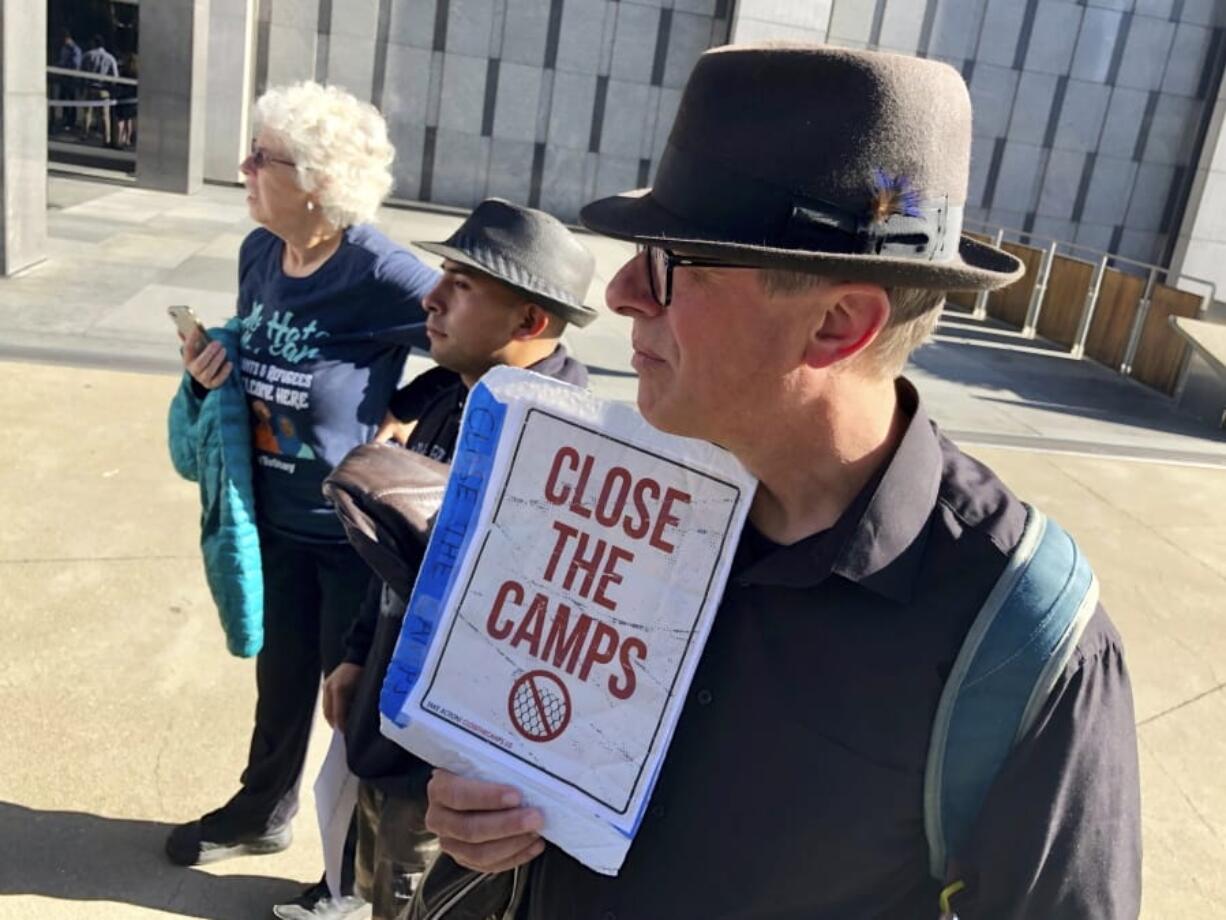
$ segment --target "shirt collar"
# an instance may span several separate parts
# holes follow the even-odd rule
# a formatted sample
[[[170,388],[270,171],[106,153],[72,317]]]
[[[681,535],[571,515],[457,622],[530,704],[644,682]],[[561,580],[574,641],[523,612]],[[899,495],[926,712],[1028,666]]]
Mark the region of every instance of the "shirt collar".
[[[909,381],[900,378],[898,385],[899,400],[905,411],[912,409],[910,423],[850,539],[844,546],[832,570],[839,575],[900,603],[909,601],[913,584],[921,563],[928,526],[939,492],[943,462],[938,436],[914,387]]]
[[[553,352],[529,366],[526,369],[543,376],[558,377],[570,360],[568,353],[564,345],[558,343]],[[462,382],[457,381],[459,385],[458,401],[460,406],[464,406],[468,392],[468,388],[464,386]]]
[[[891,459],[870,481],[831,528],[768,555],[742,574],[751,581],[800,588],[817,586],[833,573],[899,603],[908,603],[923,555],[928,525],[938,496],[943,462],[938,436],[913,385],[900,377],[897,388],[901,408],[911,419]]]
[[[562,369],[569,359],[568,353],[564,345],[559,342],[551,353],[528,367],[529,370],[544,376],[556,376]]]

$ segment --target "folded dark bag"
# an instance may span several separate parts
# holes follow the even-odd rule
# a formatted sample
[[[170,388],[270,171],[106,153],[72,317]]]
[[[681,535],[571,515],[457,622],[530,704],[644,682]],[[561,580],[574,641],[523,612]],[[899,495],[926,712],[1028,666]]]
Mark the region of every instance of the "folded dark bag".
[[[323,494],[334,505],[351,544],[378,576],[402,596],[409,597],[427,544],[433,520],[442,502],[450,467],[394,444],[370,444],[355,448],[324,481]]]

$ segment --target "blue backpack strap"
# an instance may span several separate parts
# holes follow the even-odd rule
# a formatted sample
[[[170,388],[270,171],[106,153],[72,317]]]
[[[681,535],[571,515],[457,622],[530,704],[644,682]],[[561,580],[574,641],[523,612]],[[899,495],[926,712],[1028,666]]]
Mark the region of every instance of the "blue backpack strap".
[[[1027,525],[1015,551],[968,632],[944,688],[934,720],[926,768],[924,810],[932,876],[946,882],[950,859],[963,853],[990,786],[1011,750],[1032,726],[1071,655],[1098,601],[1097,580],[1071,536],[1036,509],[1029,508]]]

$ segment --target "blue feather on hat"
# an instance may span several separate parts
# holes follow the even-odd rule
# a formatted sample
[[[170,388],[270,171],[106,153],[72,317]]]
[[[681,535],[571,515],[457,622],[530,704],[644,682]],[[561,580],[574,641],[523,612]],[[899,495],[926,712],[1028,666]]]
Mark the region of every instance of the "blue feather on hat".
[[[874,171],[873,190],[869,208],[870,223],[885,223],[892,216],[897,214],[909,217],[921,217],[919,192],[911,185],[909,178],[901,174],[894,176],[878,167]]]

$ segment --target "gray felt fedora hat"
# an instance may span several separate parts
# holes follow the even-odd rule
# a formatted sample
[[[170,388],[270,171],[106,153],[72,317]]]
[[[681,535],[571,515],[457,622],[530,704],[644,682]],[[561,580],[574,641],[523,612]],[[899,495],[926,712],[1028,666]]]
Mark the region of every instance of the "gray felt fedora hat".
[[[601,234],[737,263],[792,269],[881,284],[949,290],[997,289],[1021,277],[1023,266],[1013,255],[961,235],[972,135],[970,98],[960,73],[943,63],[907,56],[815,46],[773,45],[720,47],[702,55],[688,81],[652,187],[592,202],[580,213],[584,225]]]
[[[516,289],[545,309],[580,327],[588,325],[600,314],[596,309],[583,303],[596,267],[594,257],[560,221],[543,211],[517,205],[492,197],[480,203],[463,223],[447,240],[440,242],[414,242],[420,248],[453,261],[475,268]]]

